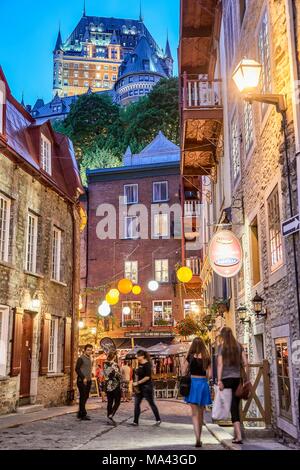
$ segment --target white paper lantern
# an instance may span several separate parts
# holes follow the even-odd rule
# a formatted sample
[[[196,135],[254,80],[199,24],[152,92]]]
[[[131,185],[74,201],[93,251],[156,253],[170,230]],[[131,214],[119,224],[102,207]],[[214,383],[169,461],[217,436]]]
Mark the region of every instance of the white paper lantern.
[[[129,315],[131,312],[131,310],[129,306],[125,306],[123,309],[123,314],[125,315]]]
[[[158,290],[159,286],[158,282],[154,280],[153,280],[148,283],[148,287],[150,291],[154,291],[153,292]]]
[[[98,311],[99,315],[103,317],[107,317],[110,313],[111,311],[110,304],[109,306],[108,302],[105,301],[99,306]]]

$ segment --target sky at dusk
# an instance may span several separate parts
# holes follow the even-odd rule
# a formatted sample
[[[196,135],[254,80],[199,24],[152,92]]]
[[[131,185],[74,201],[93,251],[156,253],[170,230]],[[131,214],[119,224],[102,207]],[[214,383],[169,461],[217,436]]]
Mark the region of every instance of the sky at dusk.
[[[42,98],[46,101],[50,100],[52,95],[52,79],[53,67],[52,54],[60,22],[63,40],[65,40],[75,27],[82,15],[83,7],[83,0],[0,0],[0,64],[3,68],[13,94],[20,101],[23,91],[26,104],[34,104],[37,98]],[[179,31],[179,0],[142,0],[142,7],[145,24],[161,47],[165,46],[167,31],[168,30],[173,55],[176,60]],[[138,19],[141,0],[86,0],[86,7],[87,15]],[[177,60],[174,66],[174,73],[177,74]]]

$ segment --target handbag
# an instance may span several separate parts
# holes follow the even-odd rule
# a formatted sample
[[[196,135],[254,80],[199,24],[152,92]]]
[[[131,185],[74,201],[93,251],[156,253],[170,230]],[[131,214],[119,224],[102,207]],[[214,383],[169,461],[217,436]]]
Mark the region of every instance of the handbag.
[[[180,377],[179,382],[179,391],[181,396],[186,397],[190,394],[191,384],[190,364],[190,359],[189,362],[189,366],[187,372],[185,376]]]
[[[212,410],[212,419],[215,421],[227,421],[230,415],[230,412],[232,400],[232,390],[230,389],[223,389],[221,392],[218,387],[215,387],[215,397]]]
[[[244,400],[248,400],[251,392],[251,384],[248,380],[247,382],[247,377],[243,366],[241,364],[241,380],[239,385],[237,389],[236,390],[235,395],[236,397]]]

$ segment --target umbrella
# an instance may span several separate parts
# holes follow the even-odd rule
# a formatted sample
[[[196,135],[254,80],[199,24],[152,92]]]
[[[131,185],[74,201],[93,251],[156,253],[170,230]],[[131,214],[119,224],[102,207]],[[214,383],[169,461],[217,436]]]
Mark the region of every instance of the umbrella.
[[[163,356],[179,355],[183,355],[187,353],[190,347],[190,343],[175,343],[177,344],[172,344],[162,351],[161,354]]]
[[[134,348],[127,353],[125,359],[131,360],[129,359],[135,359],[136,357],[136,355],[139,350],[148,351],[147,348],[140,346],[136,345]]]
[[[160,342],[160,343],[154,345],[148,348],[148,353],[149,351],[150,355],[158,355],[162,352],[167,348],[168,348],[168,345],[164,343]]]

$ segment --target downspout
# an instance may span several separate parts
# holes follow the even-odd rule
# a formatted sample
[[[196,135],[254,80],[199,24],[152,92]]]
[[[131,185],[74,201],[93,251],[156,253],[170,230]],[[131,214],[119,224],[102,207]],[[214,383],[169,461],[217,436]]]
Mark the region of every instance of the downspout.
[[[69,404],[73,404],[75,397],[74,384],[75,362],[76,331],[78,320],[78,309],[77,307],[78,299],[76,295],[78,282],[78,263],[76,247],[77,247],[77,235],[76,237],[77,230],[76,217],[77,207],[77,203],[73,203],[72,206],[72,265],[73,269],[72,276],[72,313],[71,336],[71,347],[70,370],[70,383],[69,400]]]

